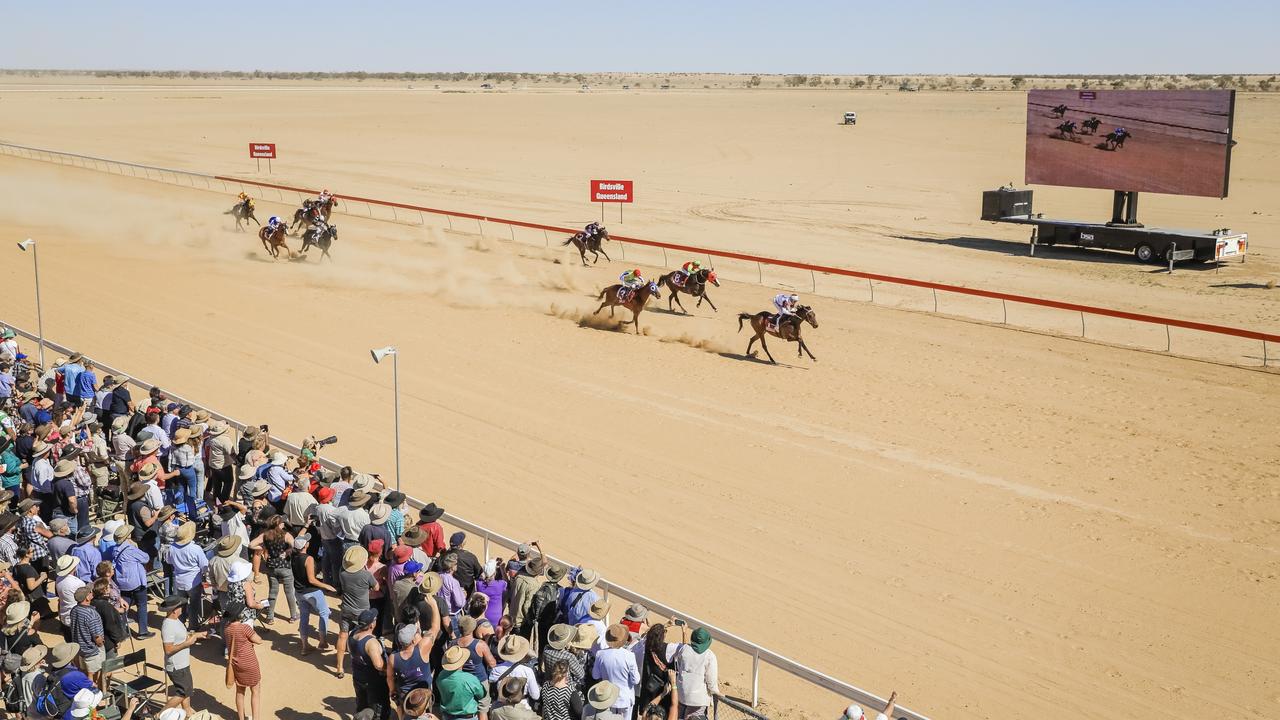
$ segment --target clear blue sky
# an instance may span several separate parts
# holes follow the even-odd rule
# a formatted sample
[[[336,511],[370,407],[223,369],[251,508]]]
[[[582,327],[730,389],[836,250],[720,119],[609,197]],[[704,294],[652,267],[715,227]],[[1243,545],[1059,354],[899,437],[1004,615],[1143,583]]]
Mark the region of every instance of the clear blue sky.
[[[718,2],[635,0],[479,2],[330,2],[213,1],[63,2],[6,2],[0,68],[381,71],[607,71],[874,74],[905,73],[1280,73],[1280,2],[1158,0],[957,2],[953,0]]]

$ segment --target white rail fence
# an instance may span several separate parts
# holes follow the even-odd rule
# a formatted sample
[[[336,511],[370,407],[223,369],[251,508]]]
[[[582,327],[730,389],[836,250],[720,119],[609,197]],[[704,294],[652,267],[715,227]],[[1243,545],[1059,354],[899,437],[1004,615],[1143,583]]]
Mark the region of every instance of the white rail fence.
[[[670,619],[680,618],[690,625],[705,627],[718,643],[751,659],[750,682],[752,707],[759,704],[762,666],[769,666],[783,671],[805,682],[870,708],[881,709],[886,706],[886,699],[812,668],[629,588],[611,582],[604,573],[598,585],[606,599],[617,598],[627,603],[641,602],[658,616]],[[513,553],[521,542],[487,527],[446,512],[441,521],[482,539],[484,559],[490,559],[493,546],[504,548]],[[129,384],[145,392],[157,384],[139,378],[105,363],[99,353],[86,353],[103,373],[119,378],[128,378]],[[165,390],[166,395],[176,402],[207,410],[213,418],[225,421],[239,434],[247,427],[245,423],[217,412],[203,404]],[[911,720],[930,720],[926,716],[898,705],[894,716]],[[299,455],[301,447],[272,436],[271,446]],[[0,325],[13,329],[16,334],[33,341],[40,341],[37,335],[0,319]],[[71,348],[46,339],[43,344],[51,351],[66,356],[71,354]],[[322,466],[335,473],[343,464],[327,458],[320,458]],[[405,502],[414,509],[421,509],[425,503],[411,496]],[[552,555],[551,559],[571,567],[579,564]]]

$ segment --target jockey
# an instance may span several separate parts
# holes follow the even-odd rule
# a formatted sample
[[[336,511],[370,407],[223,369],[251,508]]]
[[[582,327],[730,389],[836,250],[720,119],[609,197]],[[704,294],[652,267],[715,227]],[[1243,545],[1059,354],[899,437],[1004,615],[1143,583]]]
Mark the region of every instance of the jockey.
[[[702,268],[700,261],[694,259],[683,264],[681,270],[686,276],[690,276],[699,272]]]
[[[332,195],[329,190],[325,187],[320,193],[318,197],[318,202],[322,204],[329,202],[332,198]]]
[[[605,229],[597,222],[592,221],[584,229],[585,237],[590,238],[598,235],[599,233]]]
[[[246,192],[242,191],[237,195],[238,204],[243,205],[247,209],[251,209],[253,205],[252,199],[248,196]]]
[[[787,317],[794,315],[799,302],[799,297],[795,294],[782,293],[778,295],[773,299],[773,303],[778,312],[775,319],[775,324],[780,325],[781,321]]]
[[[278,216],[271,216],[268,221],[267,226],[268,231],[273,234],[281,229],[283,222]]]
[[[1113,133],[1118,137],[1122,137],[1127,135],[1127,129],[1123,127],[1118,127]]]
[[[634,269],[623,273],[620,277],[622,284],[628,288],[634,290],[644,285],[647,281],[642,277],[640,269]]]

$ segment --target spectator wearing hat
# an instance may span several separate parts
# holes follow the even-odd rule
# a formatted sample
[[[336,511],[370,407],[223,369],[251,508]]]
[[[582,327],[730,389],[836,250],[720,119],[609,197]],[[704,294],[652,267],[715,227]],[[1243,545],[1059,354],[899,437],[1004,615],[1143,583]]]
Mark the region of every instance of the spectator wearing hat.
[[[234,485],[235,447],[231,438],[229,425],[225,421],[217,420],[210,423],[206,431],[204,446],[207,467],[206,476],[208,480],[206,496],[223,503],[229,498]]]
[[[18,552],[18,542],[17,531],[21,519],[17,514],[10,512],[2,512],[0,516],[0,562],[8,562],[16,567]]]
[[[629,720],[629,716],[620,714],[613,708],[620,694],[620,690],[616,684],[606,680],[602,680],[593,685],[586,694],[587,705],[584,709],[583,719],[588,720],[595,718],[602,720]]]
[[[355,630],[350,635],[348,651],[351,655],[353,672],[352,677],[357,710],[373,709],[377,717],[386,718],[390,710],[385,651],[381,640],[374,631],[380,617],[376,609],[366,609],[358,616]]]
[[[279,508],[286,490],[292,486],[295,480],[293,473],[288,470],[289,459],[287,455],[279,450],[270,454],[269,466],[263,474],[263,478],[268,484],[268,492],[267,497],[268,501]]]
[[[385,562],[391,558],[390,552],[396,541],[386,527],[386,523],[390,515],[390,507],[384,503],[377,503],[369,509],[370,522],[360,531],[358,542],[368,550],[374,540],[381,540],[382,552],[378,553],[379,559]]]
[[[687,625],[683,627],[684,641],[676,652],[674,660],[677,677],[677,689],[680,707],[680,717],[686,718],[692,715],[706,714],[714,696],[719,696],[718,677],[718,665],[715,653],[710,648],[712,641],[710,633],[704,628],[698,628],[691,633]]]
[[[310,630],[310,621],[312,614],[317,617],[318,649],[322,651],[328,648],[327,634],[330,611],[324,593],[325,591],[336,592],[336,588],[324,582],[318,577],[315,559],[307,550],[312,539],[311,535],[303,533],[293,538],[293,551],[290,557],[290,570],[293,581],[293,587],[300,612],[300,622],[299,626],[301,654],[306,655],[309,651],[308,637]]]
[[[466,535],[463,531],[457,531],[450,536],[448,549],[445,555],[455,555],[457,559],[457,568],[454,572],[455,577],[469,596],[476,591],[476,580],[483,574],[484,567],[474,553],[465,549]]]
[[[150,469],[143,472],[129,488],[126,494],[126,513],[131,530],[131,537],[135,544],[149,556],[157,553],[156,545],[158,516],[157,512],[161,506],[153,504],[153,499],[148,496],[154,485],[144,478],[155,479],[156,470]]]
[[[856,703],[848,705],[843,714],[842,720],[862,720],[866,717],[862,707]],[[881,712],[877,712],[876,720],[890,720],[896,706],[896,690],[889,695],[885,709]]]
[[[0,435],[0,487],[16,496],[20,491],[22,480],[22,462],[16,452],[16,441],[12,438]],[[0,509],[7,509],[11,506],[11,502],[0,505]]]
[[[77,558],[69,554],[61,556],[56,566],[55,592],[59,602],[58,614],[64,629],[64,636],[69,636],[72,609],[76,606],[75,592],[87,584],[76,575],[75,570],[79,563]]]
[[[144,416],[146,424],[136,435],[140,443],[139,450],[142,454],[142,448],[148,439],[155,440],[156,446],[154,453],[161,457],[166,456],[173,443],[168,431],[161,425],[162,413],[148,409]],[[171,413],[163,413],[164,418],[171,418],[176,417]],[[176,412],[177,406],[174,402],[169,404]],[[171,419],[167,422],[172,423]]]
[[[621,624],[629,630],[629,640],[627,647],[632,650],[636,658],[637,664],[643,671],[644,663],[644,649],[645,635],[649,628],[647,619],[649,612],[648,608],[644,604],[637,602],[631,604],[624,613]]]
[[[19,502],[17,507],[20,518],[21,545],[25,544],[31,551],[30,562],[37,570],[46,571],[51,570],[52,566],[49,559],[48,541],[54,536],[40,515],[41,500],[33,497],[29,497]]]
[[[102,560],[102,555],[98,547],[99,530],[91,525],[81,526],[76,534],[75,544],[68,553],[75,556],[79,562],[75,571],[77,576],[86,583],[90,583],[96,578],[98,565]]]
[[[181,698],[181,706],[188,713],[192,712],[191,699],[195,689],[190,666],[191,662],[190,648],[207,635],[203,632],[188,632],[187,626],[181,618],[184,609],[188,602],[188,598],[181,595],[170,595],[160,604],[159,609],[165,616],[161,628],[161,636],[165,658],[164,669],[170,684],[170,695]]]
[[[263,643],[262,639],[254,630],[252,625],[257,615],[254,609],[237,602],[232,610],[240,610],[226,627],[226,637],[229,649],[228,661],[231,666],[236,693],[236,709],[239,720],[245,720],[246,716],[260,719],[260,685],[262,677],[255,646]],[[246,694],[249,694],[249,712],[246,713]]]
[[[435,717],[430,714],[433,697],[430,688],[419,688],[409,692],[403,702],[401,720],[425,720]]]
[[[573,581],[572,587],[566,589],[561,593],[560,604],[560,614],[567,623],[575,626],[591,620],[590,609],[593,603],[600,599],[594,589],[599,580],[599,575],[597,571],[588,568],[579,571]]]
[[[105,631],[101,617],[92,606],[93,592],[92,587],[83,585],[74,592],[74,604],[69,613],[69,639],[79,646],[80,656],[88,673],[94,676],[97,685],[104,686],[100,675],[105,657]]]
[[[53,449],[53,444],[38,440],[33,443],[31,452],[32,456],[27,474],[28,489],[27,496],[39,500],[41,517],[47,522],[52,519],[52,515],[55,502],[53,491],[54,473],[54,467],[50,460],[50,455]]]
[[[65,519],[68,525],[70,534],[74,534],[78,528],[78,515],[79,511],[77,490],[74,478],[77,463],[65,458],[58,461],[54,469],[54,478],[52,486],[55,505],[53,509],[53,519]]]
[[[435,636],[439,631],[438,619],[426,633],[415,623],[408,623],[400,625],[396,633],[396,645],[401,649],[388,655],[386,665],[386,680],[394,706],[401,707],[406,703],[407,697],[412,691],[420,688],[430,690],[432,682],[430,655]]]
[[[587,674],[594,664],[595,649],[600,639],[595,626],[588,624],[582,624],[575,627],[573,638],[570,642],[571,649],[582,659],[583,666]]]
[[[585,674],[585,668],[582,655],[570,647],[575,635],[575,628],[566,624],[555,624],[549,628],[546,642],[542,645],[540,667],[544,677],[549,677],[557,664],[565,665],[569,685],[573,688],[581,688]]]
[[[497,702],[489,713],[489,719],[494,720],[540,720],[540,715],[532,710],[526,700],[526,685],[523,678],[509,677],[497,686]]]
[[[304,471],[299,471],[293,489],[285,500],[282,511],[285,521],[291,532],[296,534],[302,532],[310,521],[313,509],[317,505],[317,501],[310,491],[310,474]]]
[[[203,584],[208,563],[208,559],[202,547],[194,542],[196,531],[196,524],[189,520],[178,526],[175,543],[167,551],[167,560],[173,572],[173,593],[187,598],[189,602],[182,607],[184,621],[193,629],[199,621],[202,614],[203,592]]]
[[[641,675],[633,652],[626,647],[630,638],[630,633],[621,623],[607,627],[605,635],[606,647],[597,652],[592,668],[592,676],[599,680],[606,680],[618,687],[618,694],[611,708],[624,718],[630,718],[636,700],[634,690],[641,680]]]
[[[494,656],[487,643],[476,638],[477,622],[475,618],[465,616],[458,619],[457,624],[457,637],[448,644],[462,648],[468,652],[468,658],[463,667],[464,671],[471,672],[482,683],[487,684],[490,678],[490,672],[498,665],[498,661]]]
[[[135,528],[130,525],[121,525],[113,534],[117,545],[113,562],[115,568],[116,582],[120,589],[122,596],[136,609],[138,628],[136,637],[143,639],[151,637],[155,634],[149,630],[148,623],[147,571],[146,567],[150,560],[149,556],[137,546]]]
[[[343,548],[337,517],[339,510],[335,503],[336,493],[332,487],[322,486],[315,491],[316,503],[312,511],[315,529],[319,536],[320,547],[319,551],[322,575],[327,583],[336,587],[339,581]]]
[[[136,408],[124,378],[117,378],[117,382],[111,390],[110,400],[106,416],[111,420],[113,427],[117,418],[124,417],[127,421],[135,412]]]
[[[423,551],[431,558],[438,557],[445,549],[443,528],[438,521],[444,514],[444,509],[433,502],[423,507],[420,512],[418,526],[427,534],[422,546]]]
[[[337,514],[337,526],[343,541],[343,552],[360,543],[359,539],[364,528],[371,523],[370,513],[366,508],[372,499],[371,495],[363,491],[356,491],[351,493],[350,497],[345,507],[340,508]]]
[[[488,680],[495,686],[500,686],[503,681],[511,676],[525,679],[525,691],[530,699],[536,702],[540,699],[540,687],[536,674],[529,663],[531,646],[529,640],[518,635],[511,634],[503,638],[497,649],[500,662],[490,670]]]
[[[164,407],[164,411],[159,420],[160,426],[165,433],[172,437],[174,430],[174,424],[181,415],[182,406],[178,403],[174,402],[169,402]]]
[[[442,671],[436,680],[436,693],[442,715],[442,720],[456,720],[475,717],[480,709],[480,702],[486,699],[487,693],[485,686],[471,673],[462,669],[470,655],[463,649],[454,645],[445,651],[442,661]]]
[[[72,405],[96,412],[97,402],[98,382],[93,361],[86,359],[83,362],[83,371],[77,375],[74,388],[68,388],[68,395],[76,397],[77,402]]]
[[[177,428],[173,434],[173,443],[168,456],[169,470],[176,474],[173,480],[167,483],[170,503],[192,518],[196,515],[196,502],[198,490],[198,480],[195,468],[197,457],[195,450],[190,445],[191,433],[189,428]]]
[[[369,595],[378,586],[373,574],[366,567],[369,557],[368,551],[357,545],[347,549],[343,557],[340,590],[341,602],[339,620],[339,633],[336,664],[336,671],[339,678],[345,677],[344,658],[347,648],[349,634],[360,625],[360,617],[366,611],[371,609]]]
[[[71,524],[65,517],[57,517],[49,522],[49,530],[53,533],[53,537],[49,538],[49,560],[56,568],[63,555],[71,552],[71,548],[76,547],[76,541],[71,535]]]
[[[9,603],[4,610],[4,622],[0,629],[0,646],[7,650],[11,654],[21,654],[34,644],[41,644],[38,634],[38,627],[40,619],[40,614],[32,610],[31,604],[23,599]]]
[[[97,691],[97,688],[87,674],[80,669],[74,661],[80,653],[80,646],[73,642],[65,642],[53,647],[50,651],[47,665],[50,670],[50,679],[56,682],[65,698],[74,698],[78,692],[85,689]]]
[[[592,649],[593,653],[596,653],[607,648],[607,633],[608,627],[604,621],[609,611],[609,607],[606,601],[602,600],[598,600],[593,602],[589,611],[589,617],[583,624],[592,626],[595,631],[597,638],[597,643]]]
[[[525,616],[529,609],[535,592],[542,582],[540,579],[545,569],[545,563],[541,555],[531,555],[515,578],[512,584],[509,605],[512,622],[512,627],[518,629],[524,626]]]
[[[67,400],[77,397],[75,393],[79,374],[85,370],[83,354],[74,351],[68,359],[58,370],[57,374],[61,379],[62,388],[58,392],[65,395]]]
[[[465,607],[468,596],[454,575],[457,567],[457,557],[447,554],[440,559],[438,566],[438,573],[441,578],[442,586],[438,594],[444,599],[450,616],[458,616]]]
[[[39,644],[29,646],[21,652],[21,659],[17,689],[17,703],[20,708],[31,708],[39,695],[43,693],[46,687],[45,661],[49,654],[49,647]]]
[[[406,530],[401,539],[402,544],[412,549],[412,559],[423,564],[424,567],[430,567],[432,559],[423,549],[423,545],[427,539],[427,534],[419,525],[411,525]]]
[[[397,491],[391,491],[385,496],[384,501],[391,509],[385,525],[387,530],[393,538],[393,544],[399,542],[405,531],[405,517],[402,507],[406,499],[404,493]]]

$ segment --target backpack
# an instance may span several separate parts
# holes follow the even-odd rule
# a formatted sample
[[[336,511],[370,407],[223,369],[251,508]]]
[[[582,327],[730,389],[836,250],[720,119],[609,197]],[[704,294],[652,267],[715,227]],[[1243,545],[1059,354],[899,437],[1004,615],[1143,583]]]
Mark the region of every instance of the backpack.
[[[48,672],[44,674],[45,688],[36,696],[30,709],[35,714],[41,717],[52,718],[62,718],[70,708],[72,703],[61,690],[60,679],[56,673]]]
[[[559,591],[559,585],[553,581],[546,581],[540,586],[531,599],[529,608],[523,619],[519,634],[532,640],[536,628],[544,628],[549,629],[556,621],[558,613],[557,603]]]

